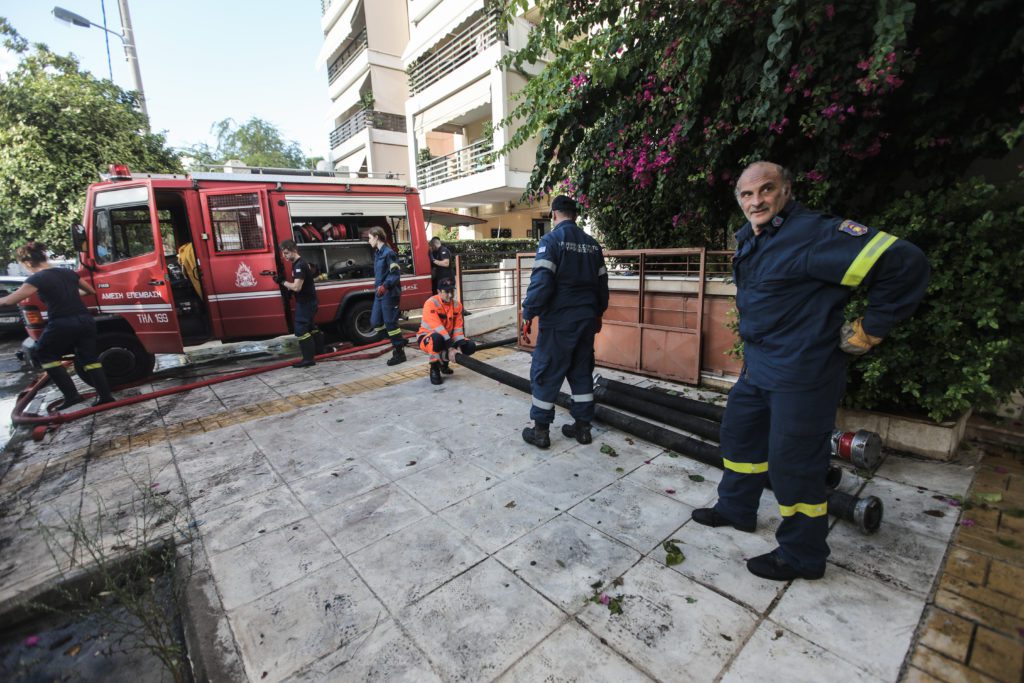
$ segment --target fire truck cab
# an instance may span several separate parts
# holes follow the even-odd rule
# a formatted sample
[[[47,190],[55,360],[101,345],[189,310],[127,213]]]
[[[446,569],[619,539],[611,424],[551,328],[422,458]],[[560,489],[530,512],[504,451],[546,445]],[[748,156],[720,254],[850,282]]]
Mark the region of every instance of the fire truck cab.
[[[315,282],[320,307],[315,321],[321,328],[337,332],[357,344],[372,341],[376,335],[369,322],[373,298],[373,254],[365,235],[372,226],[382,227],[399,256],[402,273],[401,309],[419,309],[431,294],[429,250],[418,192],[393,180],[338,176],[323,172],[247,168],[240,172],[215,172],[184,175],[132,174],[125,166],[111,166],[111,174],[88,188],[83,223],[71,229],[80,262],[79,275],[92,283],[98,295],[85,300],[96,316],[100,357],[113,385],[148,377],[154,366],[154,353],[183,353],[184,347],[212,340],[234,341],[270,338],[292,332],[293,298],[272,280],[277,273],[290,280],[291,265],[282,259],[277,245],[286,238],[296,241],[301,256],[319,272]],[[35,296],[22,304],[30,336],[37,340],[45,324],[45,310]]]

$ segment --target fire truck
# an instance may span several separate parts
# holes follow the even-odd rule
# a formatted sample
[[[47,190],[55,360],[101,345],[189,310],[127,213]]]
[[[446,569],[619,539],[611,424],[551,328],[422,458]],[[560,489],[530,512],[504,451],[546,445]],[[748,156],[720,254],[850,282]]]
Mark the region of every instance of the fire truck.
[[[365,235],[374,225],[382,228],[400,256],[402,310],[419,309],[431,294],[429,249],[418,191],[388,178],[345,177],[328,172],[249,168],[181,175],[132,173],[125,165],[113,165],[103,180],[88,187],[83,223],[72,226],[73,245],[79,254],[79,276],[91,282],[97,294],[85,300],[97,319],[99,354],[112,385],[141,379],[152,373],[156,353],[182,353],[185,347],[213,340],[231,341],[263,339],[291,333],[293,326],[293,298],[272,279],[278,274],[290,280],[290,265],[282,259],[277,245],[286,238],[296,241],[300,255],[318,271],[315,284],[319,301],[317,324],[358,344],[372,342],[377,336],[369,321],[373,298],[373,254]],[[21,304],[30,338],[39,339],[47,314],[40,300],[34,296]]]

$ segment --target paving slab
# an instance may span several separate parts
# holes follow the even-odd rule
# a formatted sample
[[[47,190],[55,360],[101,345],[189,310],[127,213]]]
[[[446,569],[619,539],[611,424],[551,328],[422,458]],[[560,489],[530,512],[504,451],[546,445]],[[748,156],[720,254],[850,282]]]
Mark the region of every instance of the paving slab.
[[[428,516],[430,511],[394,484],[388,484],[324,510],[315,516],[316,521],[345,555],[349,555]]]

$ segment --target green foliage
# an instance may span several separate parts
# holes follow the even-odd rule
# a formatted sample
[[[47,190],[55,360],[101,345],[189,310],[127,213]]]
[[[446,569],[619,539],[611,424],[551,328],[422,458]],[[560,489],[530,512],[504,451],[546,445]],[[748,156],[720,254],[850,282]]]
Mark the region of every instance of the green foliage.
[[[194,167],[209,165],[222,165],[231,160],[241,160],[246,166],[277,168],[315,168],[315,160],[306,158],[297,142],[284,140],[279,130],[272,123],[254,117],[242,124],[237,124],[233,119],[227,118],[213,124],[211,131],[216,139],[216,145],[212,148],[205,143],[199,143],[183,150],[183,154],[194,159]]]
[[[0,16],[0,35],[6,48],[19,55],[19,63],[0,83],[0,259],[10,259],[15,248],[31,237],[45,241],[57,254],[72,255],[69,224],[82,220],[85,188],[114,162],[125,163],[133,169],[155,172],[182,172],[178,156],[167,146],[164,135],[149,132],[147,119],[137,110],[137,96],[81,70],[75,57],[55,55],[43,44],[30,45]]]
[[[1024,211],[1020,201],[1024,183],[998,187],[977,178],[925,194],[907,194],[873,219],[873,223],[920,246],[928,255],[933,270],[927,296],[915,316],[897,327],[881,345],[851,364],[851,380],[847,400],[854,407],[920,411],[939,421],[953,417],[970,407],[989,408],[1024,384],[1024,281],[1020,274],[1020,264],[1024,262],[1024,243],[1021,239]],[[862,294],[850,304],[851,317],[862,312],[867,302]]]
[[[500,260],[506,258],[514,258],[516,253],[535,253],[538,240],[532,239],[477,239],[472,240],[462,240],[444,241],[454,255],[461,255],[462,268],[496,267]]]
[[[722,247],[740,218],[731,192],[732,180],[747,163],[763,158],[782,162],[796,172],[796,193],[811,206],[852,216],[867,216],[897,197],[897,181],[910,178],[921,187],[948,186],[977,156],[1002,157],[1022,139],[1021,112],[1024,5],[1013,0],[983,2],[887,0],[875,3],[825,3],[806,0],[700,0],[588,1],[540,0],[541,20],[525,47],[504,60],[513,69],[544,62],[543,70],[519,92],[520,102],[504,123],[521,122],[504,152],[535,138],[540,142],[529,191],[540,195],[560,184],[577,197],[611,248],[698,246]],[[505,2],[506,19],[522,10],[522,1]]]

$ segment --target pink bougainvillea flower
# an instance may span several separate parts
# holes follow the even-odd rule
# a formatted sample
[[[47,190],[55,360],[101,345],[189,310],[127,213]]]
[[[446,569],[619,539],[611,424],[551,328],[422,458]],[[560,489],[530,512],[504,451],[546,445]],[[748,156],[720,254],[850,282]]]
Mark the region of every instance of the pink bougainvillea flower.
[[[600,603],[603,605],[608,605],[610,601],[610,596],[604,593],[602,593],[600,597]]]
[[[34,647],[38,646],[40,639],[38,635],[32,635],[25,638],[24,643],[25,647]]]
[[[664,490],[666,491],[665,492],[669,494],[675,494],[677,490],[669,488]]]
[[[963,526],[968,527],[972,527],[976,525],[976,521],[968,518],[969,519],[963,519],[960,521],[960,525]]]

